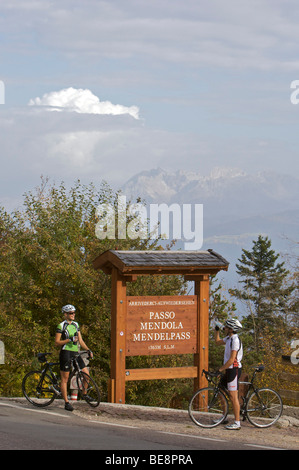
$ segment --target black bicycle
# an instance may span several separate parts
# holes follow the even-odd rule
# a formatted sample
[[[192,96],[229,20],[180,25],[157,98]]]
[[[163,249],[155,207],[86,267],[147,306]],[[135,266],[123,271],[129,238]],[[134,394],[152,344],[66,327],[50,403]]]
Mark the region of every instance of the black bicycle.
[[[219,425],[225,421],[227,417],[229,408],[228,390],[220,384],[221,378],[217,380],[218,374],[203,370],[202,374],[204,374],[210,385],[195,392],[189,403],[189,416],[196,425],[206,428],[212,428]],[[243,402],[240,408],[240,413],[243,418],[243,421],[247,419],[253,425],[260,428],[265,428],[271,426],[278,421],[282,414],[283,410],[283,404],[280,395],[275,391],[269,388],[256,388],[254,384],[256,373],[264,371],[264,366],[260,365],[255,368],[250,382],[239,382],[239,384],[244,384],[247,389],[246,395],[241,397]]]
[[[41,370],[36,370],[28,372],[23,379],[22,384],[22,391],[27,400],[32,404],[39,407],[45,407],[49,405],[57,398],[61,398],[60,381],[55,373],[52,369],[53,366],[59,365],[59,362],[48,362],[46,356],[52,353],[39,353],[37,356],[39,362],[45,364],[44,368]],[[93,378],[88,374],[80,370],[77,359],[80,355],[89,354],[89,351],[84,351],[71,358],[71,371],[68,383],[70,385],[75,379],[75,384],[78,390],[78,395],[92,407],[97,407],[100,403],[100,394],[99,389]]]

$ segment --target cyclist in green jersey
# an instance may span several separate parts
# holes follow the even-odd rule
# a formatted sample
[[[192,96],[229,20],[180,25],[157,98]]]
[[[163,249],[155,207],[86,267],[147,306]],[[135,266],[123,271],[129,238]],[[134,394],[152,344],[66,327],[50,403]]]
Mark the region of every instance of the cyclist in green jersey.
[[[55,340],[55,344],[61,348],[59,357],[60,363],[61,385],[61,390],[62,396],[65,402],[65,409],[69,411],[73,411],[72,405],[68,402],[67,391],[67,386],[70,370],[70,358],[77,353],[79,349],[78,344],[79,342],[80,347],[85,350],[90,351],[90,356],[93,357],[91,352],[83,340],[78,323],[74,321],[76,308],[72,305],[68,304],[61,308],[65,316],[65,320],[57,326]],[[78,357],[79,366],[82,371],[88,374],[88,368],[86,367],[82,358]]]

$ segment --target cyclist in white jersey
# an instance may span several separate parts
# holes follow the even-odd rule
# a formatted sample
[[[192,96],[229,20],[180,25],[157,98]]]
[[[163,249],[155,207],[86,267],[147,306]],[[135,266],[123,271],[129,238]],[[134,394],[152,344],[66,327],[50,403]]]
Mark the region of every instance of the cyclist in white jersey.
[[[226,335],[224,339],[220,339],[219,332],[219,327],[215,327],[215,337],[216,345],[225,345],[224,360],[223,364],[219,369],[219,373],[225,373],[221,380],[221,384],[227,388],[232,403],[235,419],[234,423],[226,426],[227,429],[234,430],[240,429],[240,407],[238,393],[239,378],[241,374],[241,370],[242,366],[241,362],[243,355],[243,349],[241,341],[236,333],[242,329],[241,323],[236,319],[230,319],[225,322],[224,329]]]

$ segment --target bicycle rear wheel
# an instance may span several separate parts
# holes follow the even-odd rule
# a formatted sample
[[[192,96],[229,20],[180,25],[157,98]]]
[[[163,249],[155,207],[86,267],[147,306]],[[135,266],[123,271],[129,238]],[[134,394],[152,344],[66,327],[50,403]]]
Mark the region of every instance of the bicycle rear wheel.
[[[22,382],[22,390],[25,397],[30,403],[36,406],[40,407],[44,407],[50,405],[54,401],[56,394],[53,389],[53,383],[51,377],[47,375],[43,376],[42,371],[31,371],[27,374],[25,376]]]
[[[77,383],[78,391],[82,399],[83,399],[92,407],[97,407],[100,403],[100,393],[97,385],[94,380],[90,375],[85,373],[86,372],[79,371],[76,378]]]
[[[283,405],[282,400],[279,394],[275,391],[269,388],[264,388],[253,392],[249,399],[247,403],[246,408],[247,417],[250,423],[257,427],[261,428],[265,428],[271,426],[276,423],[282,414],[283,409]]]
[[[206,428],[212,428],[222,423],[226,418],[228,411],[228,402],[226,397],[220,390],[216,391],[213,387],[208,387],[199,390],[194,394],[189,403],[189,416],[196,425]]]

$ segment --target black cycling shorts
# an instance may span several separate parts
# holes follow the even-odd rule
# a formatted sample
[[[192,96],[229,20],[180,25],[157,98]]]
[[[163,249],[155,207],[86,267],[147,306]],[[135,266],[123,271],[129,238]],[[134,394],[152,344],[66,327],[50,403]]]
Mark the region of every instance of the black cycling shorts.
[[[60,369],[61,371],[70,372],[71,366],[71,359],[72,357],[77,355],[78,353],[73,351],[65,350],[61,350],[60,353],[59,357],[60,365]],[[77,359],[78,364],[80,369],[82,369],[86,367],[86,366],[81,356],[78,356]]]
[[[241,373],[242,369],[241,368],[233,367],[235,368],[227,369],[225,370],[225,374],[222,378],[221,381],[221,385],[228,389],[230,391],[234,391],[239,389],[239,380]]]

